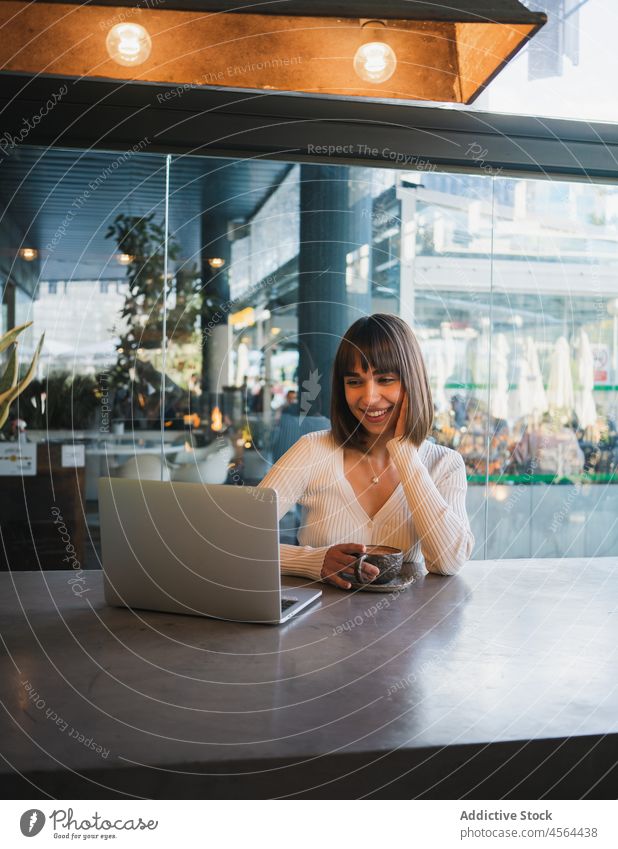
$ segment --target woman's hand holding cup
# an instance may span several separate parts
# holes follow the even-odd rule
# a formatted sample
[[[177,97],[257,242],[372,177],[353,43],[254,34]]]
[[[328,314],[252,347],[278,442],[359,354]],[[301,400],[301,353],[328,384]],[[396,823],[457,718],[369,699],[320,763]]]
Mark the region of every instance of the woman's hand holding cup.
[[[364,544],[349,543],[331,546],[326,553],[323,564],[321,574],[322,579],[344,589],[351,589],[351,583],[346,579],[346,575],[350,577],[354,576],[354,565],[357,561],[359,556],[367,552]],[[367,580],[371,580],[379,574],[380,570],[371,563],[363,562],[363,572]]]

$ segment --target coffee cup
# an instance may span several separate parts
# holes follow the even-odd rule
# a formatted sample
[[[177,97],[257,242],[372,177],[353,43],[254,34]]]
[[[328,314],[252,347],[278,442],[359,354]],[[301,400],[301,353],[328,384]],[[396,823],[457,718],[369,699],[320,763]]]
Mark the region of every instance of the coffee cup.
[[[388,582],[400,574],[404,556],[402,550],[394,547],[379,545],[367,545],[365,553],[359,556],[353,564],[355,579],[357,583],[363,584],[368,583],[383,584]],[[366,577],[363,572],[363,566],[365,562],[375,566],[381,571],[373,578]]]

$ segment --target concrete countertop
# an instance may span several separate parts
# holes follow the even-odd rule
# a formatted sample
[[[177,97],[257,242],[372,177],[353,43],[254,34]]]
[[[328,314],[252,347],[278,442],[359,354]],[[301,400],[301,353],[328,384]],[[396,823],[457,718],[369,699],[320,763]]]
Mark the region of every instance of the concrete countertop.
[[[340,591],[325,585],[321,602],[282,627],[261,626],[106,607],[100,571],[84,571],[78,584],[74,572],[0,573],[2,711],[0,720],[1,782],[6,793],[81,797],[256,796],[440,796],[536,793],[538,782],[562,799],[592,785],[616,758],[617,705],[616,678],[617,557],[592,559],[476,561],[468,563],[459,576],[447,578],[419,573],[413,586],[398,595]],[[302,580],[283,579],[287,585],[302,585]]]

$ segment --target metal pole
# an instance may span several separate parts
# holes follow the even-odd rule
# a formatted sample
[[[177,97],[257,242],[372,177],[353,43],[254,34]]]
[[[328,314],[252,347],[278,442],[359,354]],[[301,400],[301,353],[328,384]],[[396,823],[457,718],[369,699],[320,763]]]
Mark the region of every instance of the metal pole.
[[[168,153],[166,157],[165,174],[165,202],[164,225],[164,256],[163,289],[163,312],[162,335],[162,354],[160,404],[161,453],[161,480],[164,481],[165,457],[165,391],[167,347],[167,295],[168,259],[169,213],[169,185],[171,157]]]

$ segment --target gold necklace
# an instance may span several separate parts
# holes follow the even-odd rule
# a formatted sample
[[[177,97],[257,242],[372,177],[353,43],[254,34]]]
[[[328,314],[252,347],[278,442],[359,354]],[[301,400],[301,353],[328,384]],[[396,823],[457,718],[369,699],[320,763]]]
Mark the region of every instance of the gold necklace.
[[[373,474],[371,481],[372,485],[377,485],[379,482],[379,477],[389,468],[391,464],[390,460],[386,467],[380,474],[381,475],[376,475],[373,467],[369,458],[369,455],[365,455],[370,466],[370,468]]]

